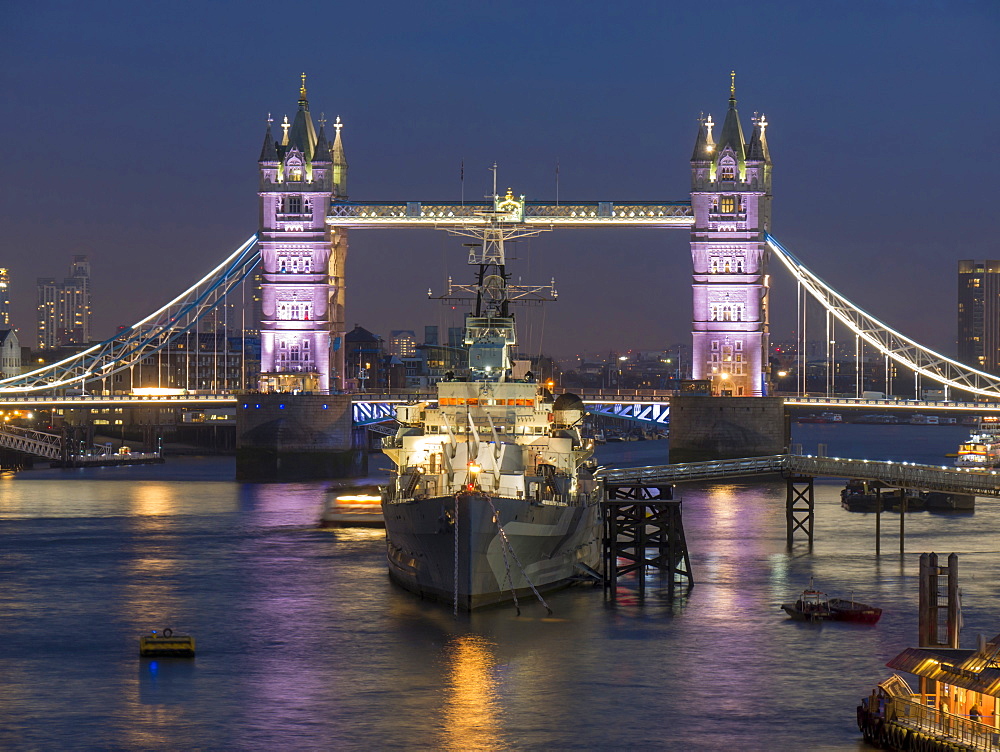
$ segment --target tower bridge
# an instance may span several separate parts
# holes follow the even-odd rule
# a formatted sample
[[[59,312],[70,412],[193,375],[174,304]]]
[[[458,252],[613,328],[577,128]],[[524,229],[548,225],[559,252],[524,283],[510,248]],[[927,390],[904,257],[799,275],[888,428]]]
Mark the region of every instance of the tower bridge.
[[[260,333],[260,378],[256,384],[222,382],[221,401],[240,406],[233,389],[258,389],[264,402],[275,399],[275,411],[295,394],[320,398],[316,405],[338,403],[338,421],[357,419],[344,369],[348,238],[353,230],[423,228],[472,233],[488,213],[503,213],[502,225],[522,234],[568,228],[643,227],[655,230],[685,230],[690,234],[692,285],[692,378],[707,383],[714,397],[766,397],[770,392],[770,259],[776,257],[797,283],[799,294],[821,304],[829,334],[838,325],[854,340],[858,356],[857,399],[865,388],[861,367],[864,348],[884,358],[886,378],[897,367],[914,374],[915,386],[921,380],[978,400],[1000,400],[1000,377],[974,369],[923,346],[870,315],[816,276],[771,235],[772,168],[766,117],[754,115],[747,139],[737,107],[735,78],[731,79],[728,104],[720,128],[711,115],[699,118],[690,161],[690,197],[674,201],[623,200],[531,201],[510,191],[486,201],[359,201],[349,198],[347,161],[340,117],[332,123],[333,138],[329,140],[325,118],[313,122],[304,74],[294,118],[284,117],[277,136],[269,116],[258,161],[260,222],[255,234],[188,290],[114,337],[67,359],[0,381],[0,399],[61,399],[68,388],[99,393],[118,406],[138,405],[126,395],[113,395],[115,377],[156,357],[175,357],[170,344],[198,332],[200,324],[226,310],[232,295],[248,279],[260,278],[259,309],[255,314]],[[668,413],[665,402],[631,411],[664,422]],[[924,409],[993,411],[990,405],[976,401],[972,407],[920,405]],[[305,434],[347,436],[350,431],[330,432],[326,423],[301,429]],[[831,406],[853,407],[855,403],[833,401],[829,381],[825,397]],[[276,412],[268,419],[286,425],[290,413]],[[623,401],[599,409],[624,414]],[[775,399],[775,405],[824,404]],[[805,330],[804,305],[796,330]],[[897,403],[878,407],[898,410]]]

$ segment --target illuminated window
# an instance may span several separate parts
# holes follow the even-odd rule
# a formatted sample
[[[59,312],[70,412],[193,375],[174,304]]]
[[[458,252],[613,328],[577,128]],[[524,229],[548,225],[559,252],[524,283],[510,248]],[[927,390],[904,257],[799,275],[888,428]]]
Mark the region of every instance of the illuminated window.
[[[720,212],[726,214],[732,214],[736,212],[736,200],[735,196],[722,196],[720,200]]]
[[[313,310],[313,303],[302,301],[277,302],[277,320],[300,321],[304,320],[307,321],[312,318]]]
[[[720,180],[727,181],[731,181],[735,180],[735,165],[731,162],[725,162],[721,165],[720,172]]]

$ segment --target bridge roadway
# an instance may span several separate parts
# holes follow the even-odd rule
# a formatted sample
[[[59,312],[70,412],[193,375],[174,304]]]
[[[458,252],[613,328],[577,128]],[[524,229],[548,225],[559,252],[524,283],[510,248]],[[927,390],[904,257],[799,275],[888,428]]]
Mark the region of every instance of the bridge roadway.
[[[96,406],[143,407],[162,405],[186,406],[209,405],[234,406],[241,400],[252,399],[252,393],[220,392],[177,395],[86,394],[82,395],[0,394],[0,408],[32,407],[37,408]],[[865,409],[959,411],[971,412],[1000,413],[1000,402],[973,402],[859,398],[785,395],[784,400],[785,406],[807,408],[860,408]],[[613,389],[570,389],[586,402],[596,404],[669,403],[669,398],[677,393],[673,390]],[[400,403],[408,401],[436,401],[436,393],[428,390],[396,390],[383,393],[359,393],[353,396],[356,402],[377,402]]]
[[[780,454],[768,456],[670,465],[600,470],[599,475],[608,483],[615,485],[663,485],[780,473],[786,476],[833,477],[878,481],[889,487],[1000,497],[1000,474],[995,470],[982,470],[901,462],[834,458],[805,455]]]

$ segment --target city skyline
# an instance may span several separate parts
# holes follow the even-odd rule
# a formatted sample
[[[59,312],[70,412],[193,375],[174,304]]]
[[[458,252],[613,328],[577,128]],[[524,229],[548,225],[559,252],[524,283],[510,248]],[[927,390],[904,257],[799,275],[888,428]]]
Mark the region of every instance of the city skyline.
[[[994,256],[979,228],[997,198],[988,177],[997,171],[998,156],[983,135],[997,119],[996,80],[998,10],[987,2],[955,5],[848,4],[849,12],[765,2],[752,17],[708,34],[702,11],[640,3],[624,6],[610,25],[587,13],[597,5],[556,3],[513,19],[446,5],[431,18],[404,4],[390,4],[378,19],[368,8],[315,9],[318,17],[344,29],[336,50],[305,45],[273,66],[245,54],[273,33],[265,16],[206,7],[198,27],[116,12],[116,2],[95,11],[28,7],[11,18],[16,32],[4,53],[4,89],[15,113],[59,112],[32,120],[33,149],[15,150],[5,196],[9,227],[0,260],[14,278],[13,323],[24,335],[31,325],[31,290],[24,287],[78,247],[92,249],[96,301],[115,301],[95,312],[94,337],[108,336],[187,287],[256,229],[256,162],[266,117],[294,116],[299,73],[306,71],[314,113],[341,118],[353,200],[477,199],[492,189],[491,163],[499,163],[499,182],[532,199],[553,199],[570,200],[686,200],[699,112],[722,121],[733,67],[741,116],[766,113],[774,167],[774,233],[811,268],[865,309],[927,345],[954,354],[956,333],[955,263],[961,258]],[[545,281],[555,275],[561,301],[526,319],[522,340],[556,356],[621,348],[661,349],[690,339],[690,237],[685,230],[558,231],[525,243],[513,265],[514,276]],[[457,315],[425,300],[425,290],[467,273],[461,241],[436,232],[368,231],[351,233],[347,265],[347,320],[382,334],[436,323],[446,331]],[[773,269],[772,333],[783,340],[794,326],[795,286],[780,269]],[[0,124],[10,143],[24,139],[22,117]],[[491,80],[512,96],[503,99],[468,84]],[[46,192],[31,176],[57,176],[58,190]],[[707,33],[720,50],[703,62]],[[985,144],[968,159],[969,141]]]

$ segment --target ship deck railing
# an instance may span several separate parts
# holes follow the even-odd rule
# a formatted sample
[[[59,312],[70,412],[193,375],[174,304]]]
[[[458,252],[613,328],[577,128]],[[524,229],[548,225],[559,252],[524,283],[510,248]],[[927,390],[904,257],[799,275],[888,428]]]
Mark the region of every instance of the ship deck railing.
[[[971,749],[987,752],[1000,752],[1000,729],[987,723],[975,721],[963,716],[955,715],[927,705],[919,701],[920,695],[915,695],[916,699],[901,697],[892,698],[888,711],[888,718],[907,728],[937,737],[942,741],[952,743],[960,743]],[[990,718],[995,724],[997,718]]]

